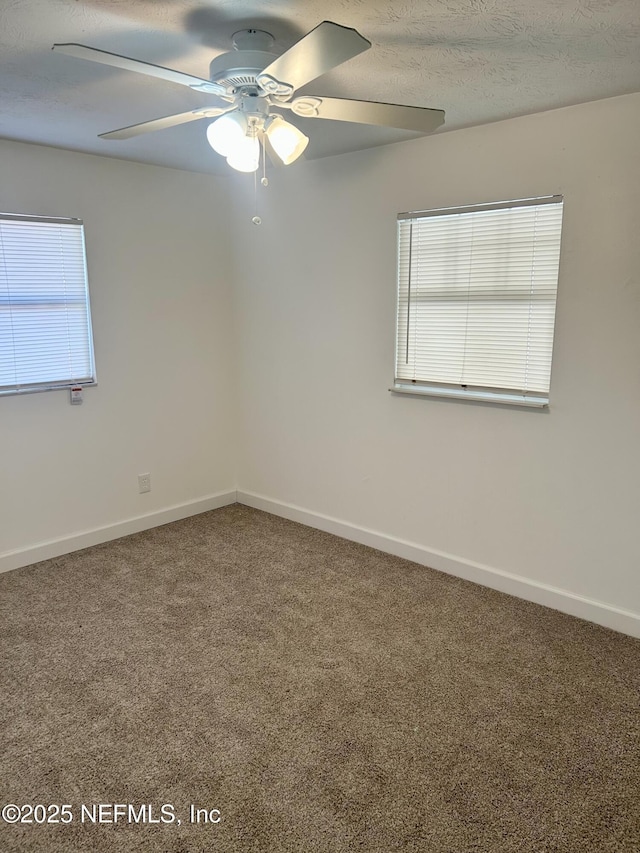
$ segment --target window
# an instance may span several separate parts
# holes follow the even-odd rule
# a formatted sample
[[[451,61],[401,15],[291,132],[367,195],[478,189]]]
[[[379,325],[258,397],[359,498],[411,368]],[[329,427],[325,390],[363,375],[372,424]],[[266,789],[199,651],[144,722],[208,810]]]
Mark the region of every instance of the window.
[[[91,384],[95,384],[95,374],[85,257],[83,223],[79,220],[4,214],[0,214],[0,394],[11,394]]]
[[[405,214],[398,216],[398,299],[395,391],[536,406],[548,405],[551,368],[562,217],[562,196],[548,197]]]

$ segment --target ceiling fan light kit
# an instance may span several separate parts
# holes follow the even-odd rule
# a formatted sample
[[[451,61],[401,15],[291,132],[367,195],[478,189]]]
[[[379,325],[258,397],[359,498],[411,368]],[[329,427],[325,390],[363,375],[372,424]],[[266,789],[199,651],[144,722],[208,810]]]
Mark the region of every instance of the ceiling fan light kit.
[[[258,103],[248,103],[244,99],[237,109],[223,115],[210,124],[207,129],[207,139],[213,150],[226,158],[229,165],[237,170],[245,172],[256,171],[259,166],[260,142],[264,146],[264,133],[268,137],[272,150],[285,165],[292,163],[304,152],[309,140],[299,129],[285,120],[278,114],[269,112],[266,99],[254,98]]]
[[[53,50],[67,55],[130,71],[141,73],[185,86],[218,100],[214,103],[188,112],[149,121],[101,134],[102,139],[123,139],[205,118],[218,117],[206,127],[207,140],[216,153],[224,156],[231,167],[242,172],[255,172],[259,166],[261,150],[267,150],[286,166],[292,163],[306,150],[309,139],[299,128],[284,119],[280,111],[289,110],[296,116],[368,124],[408,130],[424,134],[432,132],[444,122],[444,112],[440,110],[374,102],[312,96],[293,97],[296,90],[371,47],[371,43],[354,29],[324,20],[280,56],[271,52],[274,40],[270,33],[254,29],[238,31],[233,37],[233,50],[215,57],[211,63],[209,80],[83,45],[75,44],[54,44]]]

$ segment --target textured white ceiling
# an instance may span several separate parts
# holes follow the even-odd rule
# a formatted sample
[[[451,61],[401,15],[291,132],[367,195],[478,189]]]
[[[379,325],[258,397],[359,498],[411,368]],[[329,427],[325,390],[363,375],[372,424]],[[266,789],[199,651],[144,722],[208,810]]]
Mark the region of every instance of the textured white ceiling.
[[[373,43],[372,48],[307,86],[302,92],[441,108],[446,111],[446,123],[440,132],[640,90],[640,0],[359,0],[200,0],[0,0],[0,136],[197,171],[223,173],[229,168],[205,143],[206,120],[123,141],[98,140],[98,133],[202,106],[206,97],[181,86],[53,53],[53,42],[77,42],[205,77],[212,57],[231,48],[230,36],[239,29],[255,26],[276,36],[275,51],[281,52],[324,19],[355,28]],[[324,121],[298,122],[312,138],[306,155],[311,158],[413,137],[410,133]]]

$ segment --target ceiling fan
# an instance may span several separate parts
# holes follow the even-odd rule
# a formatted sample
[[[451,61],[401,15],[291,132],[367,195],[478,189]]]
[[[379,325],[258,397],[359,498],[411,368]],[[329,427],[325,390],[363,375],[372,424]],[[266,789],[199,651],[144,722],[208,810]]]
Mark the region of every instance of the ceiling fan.
[[[198,109],[149,121],[101,134],[104,139],[123,139],[205,118],[216,118],[207,128],[207,139],[214,150],[226,158],[230,167],[245,172],[255,172],[259,166],[261,145],[276,162],[289,165],[302,154],[309,141],[299,128],[285,120],[280,111],[289,111],[297,116],[378,125],[425,133],[432,132],[444,122],[444,112],[440,110],[376,102],[304,95],[292,97],[297,89],[371,47],[371,43],[355,30],[324,20],[280,56],[270,52],[274,42],[273,35],[258,29],[241,30],[233,35],[233,50],[215,57],[211,63],[209,80],[80,44],[53,44],[53,50],[71,56],[167,80],[215,97],[216,101]]]

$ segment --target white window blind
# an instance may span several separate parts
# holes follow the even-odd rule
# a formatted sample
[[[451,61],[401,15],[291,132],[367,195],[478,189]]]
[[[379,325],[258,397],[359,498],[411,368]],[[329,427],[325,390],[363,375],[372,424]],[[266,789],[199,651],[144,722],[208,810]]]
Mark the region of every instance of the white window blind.
[[[80,220],[0,214],[0,393],[16,393],[95,383],[95,376],[83,228]]]
[[[399,215],[398,220],[398,285],[397,344],[395,390],[542,406],[548,404],[554,329],[562,218],[562,197],[555,196],[542,198]]]

